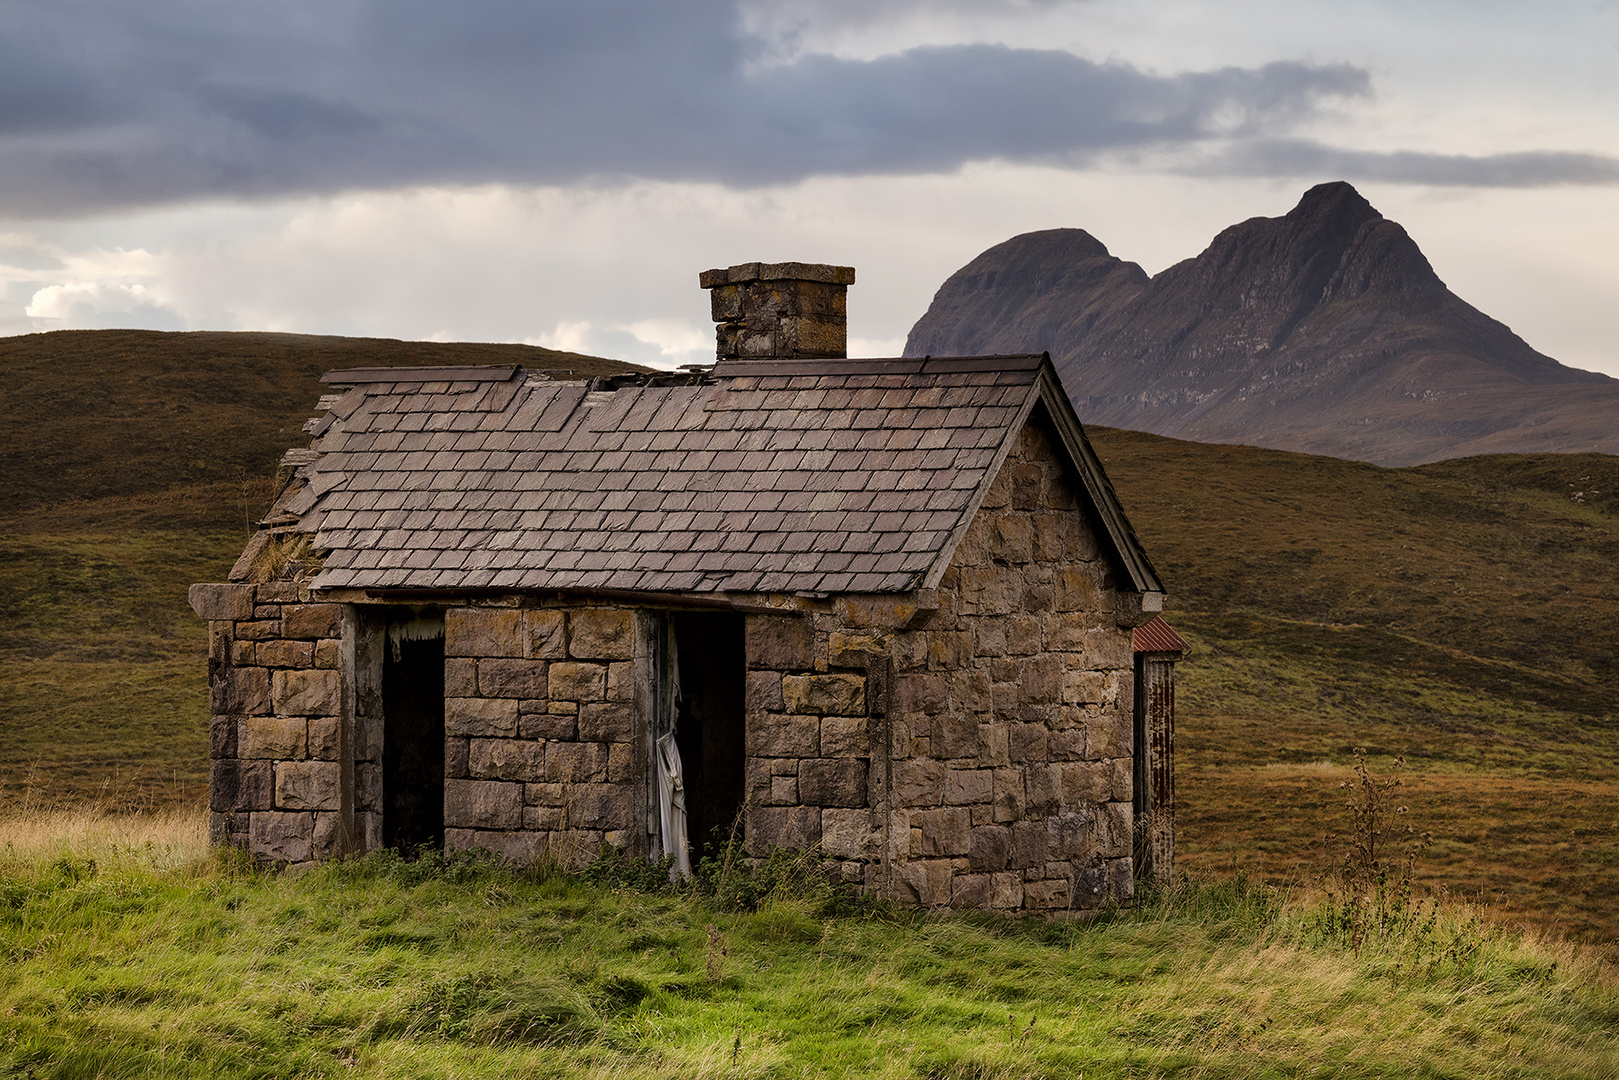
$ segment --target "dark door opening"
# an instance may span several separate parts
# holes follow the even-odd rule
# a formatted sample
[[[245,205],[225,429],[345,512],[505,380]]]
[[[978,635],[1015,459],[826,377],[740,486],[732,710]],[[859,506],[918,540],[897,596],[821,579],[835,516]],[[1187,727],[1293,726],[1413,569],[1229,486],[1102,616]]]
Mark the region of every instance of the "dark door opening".
[[[722,849],[742,808],[745,782],[745,655],[743,615],[733,613],[676,612],[669,617],[678,659],[681,696],[675,738],[680,755],[684,782],[687,826],[692,862]]]
[[[382,843],[408,855],[422,848],[442,844],[445,759],[444,666],[444,635],[442,615],[416,613],[388,624],[382,675],[383,738],[382,748],[383,796]]]

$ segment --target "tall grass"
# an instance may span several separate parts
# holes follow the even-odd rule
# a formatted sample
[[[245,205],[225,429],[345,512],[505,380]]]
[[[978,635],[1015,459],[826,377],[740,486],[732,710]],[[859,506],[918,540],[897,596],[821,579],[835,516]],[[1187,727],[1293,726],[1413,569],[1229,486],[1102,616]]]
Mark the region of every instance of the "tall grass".
[[[1600,1076],[1619,1074],[1619,986],[1596,958],[1484,925],[1468,910],[1441,904],[1422,923],[1365,937],[1358,951],[1321,929],[1321,900],[1236,880],[1182,886],[1088,920],[1013,920],[982,914],[943,916],[870,905],[840,913],[825,891],[784,870],[745,904],[697,890],[646,892],[608,874],[595,881],[546,869],[517,874],[474,860],[375,855],[294,875],[264,871],[232,853],[205,850],[197,813],[129,818],[65,813],[0,823],[0,960],[0,1073],[46,1077],[187,1076],[979,1077]]]

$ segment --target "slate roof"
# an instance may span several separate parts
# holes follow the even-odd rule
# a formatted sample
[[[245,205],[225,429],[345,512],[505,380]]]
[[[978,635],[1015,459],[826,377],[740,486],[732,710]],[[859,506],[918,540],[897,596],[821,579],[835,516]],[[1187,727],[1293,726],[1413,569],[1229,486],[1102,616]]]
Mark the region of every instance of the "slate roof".
[[[625,386],[607,391],[532,377],[517,369],[376,369],[328,373],[323,381],[353,385],[315,425],[317,459],[294,463],[306,485],[290,488],[266,522],[309,533],[325,560],[313,588],[549,590],[585,588],[693,592],[894,592],[936,582],[1030,410],[1054,393],[1072,416],[1046,356],[955,359],[730,361],[684,385]],[[1120,511],[1118,519],[1146,574],[1137,584],[1160,590]]]

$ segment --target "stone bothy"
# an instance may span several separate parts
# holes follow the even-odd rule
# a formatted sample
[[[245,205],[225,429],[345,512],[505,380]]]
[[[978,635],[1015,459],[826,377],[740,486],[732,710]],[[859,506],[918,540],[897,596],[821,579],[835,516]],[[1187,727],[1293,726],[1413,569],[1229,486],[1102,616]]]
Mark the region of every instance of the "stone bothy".
[[[779,848],[814,850],[836,877],[910,904],[1023,911],[1082,909],[1130,897],[1140,864],[1166,874],[1173,850],[1170,807],[1148,804],[1156,833],[1137,835],[1142,781],[1160,767],[1138,717],[1134,633],[1160,610],[1163,591],[1045,355],[854,360],[843,357],[845,268],[783,263],[708,271],[720,356],[712,368],[566,383],[512,367],[360,369],[329,372],[311,446],[288,452],[280,495],[225,583],[193,585],[191,605],[210,625],[211,837],[293,865],[385,846],[488,850],[512,861],[588,862],[609,845],[641,857],[675,856],[735,836],[753,859]]]

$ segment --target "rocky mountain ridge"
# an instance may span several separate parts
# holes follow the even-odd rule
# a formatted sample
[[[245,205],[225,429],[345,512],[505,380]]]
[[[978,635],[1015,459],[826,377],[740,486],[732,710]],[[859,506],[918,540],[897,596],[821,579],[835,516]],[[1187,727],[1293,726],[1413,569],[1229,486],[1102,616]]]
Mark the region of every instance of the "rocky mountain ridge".
[[[1449,291],[1405,229],[1384,217],[1348,183],[1315,186],[1282,218],[1253,218],[1222,231],[1204,252],[1150,277],[1080,228],[1027,233],[992,247],[947,279],[907,339],[907,356],[1050,351],[1084,421],[1208,442],[1242,443],[1399,465],[1494,452],[1589,451],[1619,453],[1619,380],[1561,365]]]

